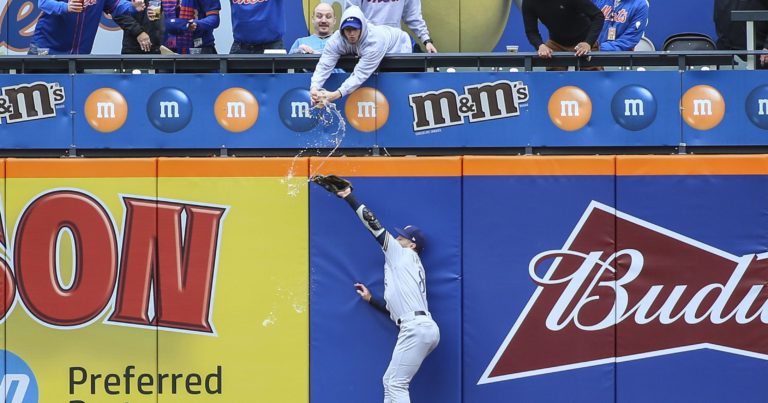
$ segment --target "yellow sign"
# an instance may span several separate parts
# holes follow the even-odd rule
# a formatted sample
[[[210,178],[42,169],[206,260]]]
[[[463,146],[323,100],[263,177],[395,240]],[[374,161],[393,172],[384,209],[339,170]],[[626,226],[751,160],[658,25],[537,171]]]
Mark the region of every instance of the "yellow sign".
[[[118,160],[6,160],[3,224],[7,227],[2,242],[6,252],[0,270],[13,281],[3,283],[13,296],[5,311],[6,354],[18,381],[27,385],[21,398],[37,397],[41,402],[232,402],[259,401],[308,402],[308,235],[307,160],[282,159],[122,159]]]

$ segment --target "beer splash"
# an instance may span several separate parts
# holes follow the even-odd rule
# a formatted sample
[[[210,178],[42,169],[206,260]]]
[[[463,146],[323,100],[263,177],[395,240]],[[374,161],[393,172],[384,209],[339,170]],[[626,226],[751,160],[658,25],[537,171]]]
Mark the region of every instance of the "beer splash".
[[[312,140],[301,150],[293,157],[290,167],[285,177],[281,179],[281,183],[288,185],[288,195],[294,197],[298,195],[300,191],[299,183],[293,180],[295,175],[295,166],[299,158],[303,157],[312,149],[326,148],[333,146],[329,153],[324,157],[319,165],[309,174],[309,178],[317,174],[325,163],[336,151],[340,146],[346,134],[346,122],[341,112],[337,107],[335,103],[325,103],[312,109],[312,119],[317,119],[318,125],[311,131]]]

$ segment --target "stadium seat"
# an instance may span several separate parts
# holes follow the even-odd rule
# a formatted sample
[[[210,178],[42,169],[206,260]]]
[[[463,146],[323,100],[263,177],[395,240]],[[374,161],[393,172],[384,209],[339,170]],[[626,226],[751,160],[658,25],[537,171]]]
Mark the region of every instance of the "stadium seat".
[[[646,51],[651,52],[656,50],[655,46],[651,40],[645,36],[642,36],[640,40],[636,46],[635,45],[634,51],[638,51],[642,52]]]
[[[681,33],[672,35],[665,40],[663,47],[663,51],[707,51],[716,50],[716,46],[713,40],[708,35],[697,33]]]

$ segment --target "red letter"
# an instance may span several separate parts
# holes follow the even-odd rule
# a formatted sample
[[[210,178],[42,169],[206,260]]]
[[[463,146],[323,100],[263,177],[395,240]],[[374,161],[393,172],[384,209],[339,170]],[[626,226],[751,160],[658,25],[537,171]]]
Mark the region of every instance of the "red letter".
[[[154,324],[164,327],[206,332],[212,332],[209,315],[211,304],[219,227],[225,209],[168,202],[124,198],[127,210],[118,288],[115,309],[110,321],[147,325]],[[155,307],[156,317],[154,321],[149,318],[150,286],[155,283]],[[182,213],[186,213],[185,229],[182,228]]]
[[[74,326],[86,323],[98,316],[108,304],[115,284],[117,263],[117,244],[113,225],[106,210],[90,196],[72,191],[54,191],[35,200],[23,213],[18,225],[15,246],[15,269],[20,296],[31,313],[43,322],[60,326]],[[72,232],[75,251],[74,280],[69,288],[64,289],[57,279],[56,254],[57,239],[61,231],[66,228]]]
[[[15,288],[13,276],[7,263],[4,259],[0,258],[0,292],[2,292],[0,299],[3,303],[2,307],[0,307],[0,321],[5,318],[15,298]],[[0,215],[0,244],[6,249],[5,240],[4,227],[2,218]]]
[[[1,299],[3,305],[0,309],[0,320],[5,318],[15,298],[15,290],[13,277],[9,268],[4,259],[0,259],[0,282],[0,289],[2,293]]]

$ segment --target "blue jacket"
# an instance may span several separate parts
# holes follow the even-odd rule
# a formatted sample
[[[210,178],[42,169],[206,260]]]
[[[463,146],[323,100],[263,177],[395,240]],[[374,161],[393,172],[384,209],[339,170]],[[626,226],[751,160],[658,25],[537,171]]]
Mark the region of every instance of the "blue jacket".
[[[189,53],[189,48],[194,46],[194,41],[200,41],[200,46],[215,46],[215,38],[212,31],[220,26],[219,12],[221,8],[220,0],[180,0],[178,8],[176,0],[164,0],[162,3],[165,28],[165,46],[177,52],[185,54]],[[188,27],[191,19],[197,24],[197,28],[191,35],[192,43],[187,43],[182,39],[183,35],[188,33]],[[184,18],[185,12],[189,14],[195,14],[198,18]]]
[[[601,9],[606,19],[602,30],[598,40],[600,51],[631,51],[639,42],[644,33],[648,23],[649,5],[647,0],[593,0],[596,6]],[[616,36],[614,40],[608,40],[608,36],[609,30],[613,27],[616,31]]]
[[[42,13],[37,23],[32,41],[38,48],[49,48],[49,54],[90,54],[103,12],[117,16],[136,12],[133,6],[128,0],[84,0],[84,10],[80,13],[69,13],[67,9],[68,5],[66,0],[39,0],[38,5]]]
[[[230,0],[232,27],[234,41],[249,44],[263,44],[273,42],[282,39],[285,32],[286,23],[285,18],[284,0]]]

